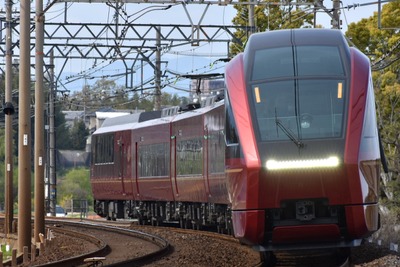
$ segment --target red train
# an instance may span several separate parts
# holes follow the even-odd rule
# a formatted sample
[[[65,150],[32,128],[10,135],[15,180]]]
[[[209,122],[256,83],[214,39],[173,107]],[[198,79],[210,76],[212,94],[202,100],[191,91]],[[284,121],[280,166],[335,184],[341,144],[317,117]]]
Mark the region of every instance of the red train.
[[[254,246],[261,251],[296,248],[353,246],[379,228],[378,204],[380,164],[380,153],[369,59],[356,49],[349,47],[341,31],[317,29],[298,29],[277,31],[255,34],[250,37],[245,50],[228,63],[225,73],[225,99],[183,112],[166,111],[136,114],[107,120],[92,136],[92,151],[91,180],[97,213],[110,219],[134,217],[143,223],[157,224],[164,221],[177,221],[184,227],[199,228],[205,225],[213,225],[226,232],[232,231],[241,242]]]
[[[198,104],[188,105],[187,111],[178,113],[178,108],[167,109],[162,112],[149,112],[124,116],[106,120],[101,127],[92,135],[92,148],[91,183],[95,201],[95,211],[100,215],[110,219],[123,218],[138,218],[140,222],[145,223],[157,224],[164,221],[179,221],[182,227],[198,228],[202,225],[216,225],[222,230],[229,231],[232,227],[229,222],[230,218],[229,201],[225,179],[224,158],[225,149],[224,134],[224,101],[215,102],[215,97],[207,100],[202,109]]]

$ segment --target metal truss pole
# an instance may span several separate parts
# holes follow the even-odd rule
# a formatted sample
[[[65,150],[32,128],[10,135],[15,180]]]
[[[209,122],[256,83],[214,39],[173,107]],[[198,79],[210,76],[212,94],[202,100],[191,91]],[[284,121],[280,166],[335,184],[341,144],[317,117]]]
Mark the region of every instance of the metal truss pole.
[[[161,39],[161,35],[160,30],[161,32],[161,27],[158,27],[158,30],[156,34],[156,55],[155,74],[155,87],[154,106],[154,110],[161,110],[161,50]]]
[[[12,81],[13,77],[12,62],[12,31],[11,27],[12,15],[11,17],[13,1],[11,0],[6,0],[6,41],[5,56],[6,60],[5,83],[5,105],[3,110],[5,114],[5,217],[4,232],[6,236],[12,232],[13,212],[13,204],[14,200],[13,191],[13,158],[12,115],[14,112],[14,108],[12,102]],[[8,107],[8,111],[4,110]]]

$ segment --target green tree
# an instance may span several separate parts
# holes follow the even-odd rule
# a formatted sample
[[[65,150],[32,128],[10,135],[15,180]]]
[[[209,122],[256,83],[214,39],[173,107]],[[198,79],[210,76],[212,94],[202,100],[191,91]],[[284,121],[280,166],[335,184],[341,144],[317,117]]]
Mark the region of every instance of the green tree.
[[[164,92],[163,92],[161,96],[161,105],[164,106],[176,106],[180,105],[181,101],[177,94],[172,95],[168,93]]]
[[[71,142],[69,130],[69,126],[66,123],[65,115],[61,112],[61,105],[56,105],[55,108],[55,115],[54,119],[55,123],[56,143],[56,148],[59,149],[69,149]]]
[[[83,120],[81,119],[76,119],[74,122],[73,126],[70,130],[70,134],[71,142],[69,149],[76,150],[84,150],[86,145],[86,140],[89,134],[89,130],[87,129]]]
[[[5,146],[5,133],[4,128],[0,128],[0,204],[1,202],[0,207],[4,209],[5,199]],[[15,155],[13,160],[14,164],[13,173],[13,193],[14,203],[17,199],[18,177],[18,171],[17,158]],[[13,147],[14,154],[16,154],[17,147],[15,145],[15,141]]]
[[[258,5],[254,7],[254,15],[255,27],[257,32],[270,31],[280,29],[288,29],[312,27],[313,13],[307,14],[306,10],[301,8],[288,7],[272,4],[278,2],[275,0],[265,0],[261,2],[270,2],[272,5]],[[237,14],[232,21],[234,25],[243,26],[249,26],[249,5],[236,5],[233,7],[237,10]],[[245,44],[249,36],[241,29],[234,33],[237,38],[241,39],[242,43]],[[240,46],[234,43],[230,47],[231,55],[235,55],[244,50],[244,46]],[[244,0],[239,1],[244,2]],[[248,29],[249,33],[250,29]]]
[[[59,177],[58,182],[59,180],[57,187],[58,201],[61,206],[66,207],[65,203],[71,199],[76,200],[87,200],[90,206],[93,202],[93,197],[91,189],[90,181],[89,168],[75,168],[67,171],[63,175]]]
[[[153,95],[149,94],[141,94],[137,91],[132,92],[124,87],[115,83],[115,81],[109,80],[103,78],[95,82],[95,84],[91,86],[87,85],[83,87],[82,91],[73,93],[64,104],[64,109],[69,110],[86,110],[86,112],[92,112],[105,107],[111,107],[115,109],[142,110],[149,111],[154,110]],[[179,105],[181,100],[176,94],[172,95],[162,91],[161,101],[161,105],[166,106]]]

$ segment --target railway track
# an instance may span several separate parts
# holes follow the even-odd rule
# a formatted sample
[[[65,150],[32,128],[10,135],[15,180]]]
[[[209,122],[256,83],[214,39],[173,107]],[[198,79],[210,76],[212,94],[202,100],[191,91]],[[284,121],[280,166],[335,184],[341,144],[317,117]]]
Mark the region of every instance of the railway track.
[[[63,244],[54,243],[55,246],[64,247],[72,247],[76,250],[77,254],[51,261],[34,262],[29,266],[89,266],[90,262],[83,262],[89,258],[97,258],[102,259],[103,266],[149,266],[153,267],[170,266],[216,266],[220,267],[243,266],[265,266],[260,260],[260,254],[246,246],[240,245],[238,241],[231,236],[189,229],[183,229],[171,227],[156,227],[139,225],[131,221],[125,221],[85,220],[81,221],[67,220],[47,220],[46,227],[52,231],[57,239],[72,239]],[[308,266],[332,266],[336,267],[359,266],[349,263],[347,250],[316,250],[284,251],[278,251],[274,253],[272,264],[266,266]],[[377,259],[381,262],[386,254],[377,248],[368,246],[356,248],[353,256],[354,249],[351,249],[352,260],[357,259],[358,263],[363,262],[363,266],[397,266],[400,258],[395,255],[386,255],[385,265],[376,265]],[[147,242],[147,240],[154,241],[158,244],[152,244],[152,248],[143,250],[142,242]],[[89,252],[83,250],[90,242],[93,246]],[[127,231],[134,232],[133,236],[124,237]],[[52,254],[57,247],[50,248]],[[135,235],[137,233],[142,236],[138,239]],[[368,261],[373,265],[365,265]],[[131,255],[132,250],[137,254]],[[368,254],[369,258],[364,257]],[[77,242],[77,246],[73,246]]]
[[[273,266],[280,267],[292,267],[290,266],[297,267],[346,267],[350,266],[349,263],[350,249],[316,249],[312,250],[285,251],[279,251],[274,253],[274,259]]]
[[[160,257],[169,254],[171,247],[169,242],[162,238],[151,234],[129,229],[130,223],[122,222],[106,222],[85,222],[72,219],[60,219],[52,218],[46,220],[46,226],[47,236],[45,248],[41,253],[29,262],[22,263],[22,255],[17,261],[20,266],[29,266],[56,267],[85,266],[139,266],[152,263]],[[4,224],[4,217],[0,215],[0,229]],[[10,266],[11,261],[5,262],[3,266]]]
[[[279,267],[283,266],[288,267],[292,266],[301,267],[315,267],[319,266],[330,267],[345,267],[349,266],[349,259],[350,249],[315,249],[313,250],[283,251],[278,251],[273,254],[273,259],[269,263],[263,262],[264,258],[258,261],[253,261],[252,265],[242,265],[245,266],[270,266]],[[201,235],[211,240],[216,240],[228,243],[233,247],[240,247],[244,248],[245,246],[239,244],[237,239],[232,238],[232,236],[220,234],[215,232],[202,231],[172,227],[163,227],[145,226],[134,223],[129,223],[129,221],[118,221],[114,222],[106,221],[101,222],[105,224],[115,225],[117,227],[128,227],[129,224],[131,229],[133,228],[140,231],[147,232],[162,236],[165,234],[167,228],[169,234],[175,233],[177,236],[181,235],[188,240],[188,247],[190,238],[187,236],[194,235]],[[204,247],[208,247],[205,243]]]
[[[100,263],[105,266],[133,266],[138,265],[144,262],[150,262],[169,252],[170,246],[166,240],[157,236],[129,229],[102,224],[83,222],[76,222],[55,220],[53,221],[46,221],[47,227],[53,231],[55,235],[67,235],[71,236],[99,244],[99,248],[89,253],[84,253],[80,255],[67,258],[56,262],[43,264],[37,266],[87,266],[96,262]]]

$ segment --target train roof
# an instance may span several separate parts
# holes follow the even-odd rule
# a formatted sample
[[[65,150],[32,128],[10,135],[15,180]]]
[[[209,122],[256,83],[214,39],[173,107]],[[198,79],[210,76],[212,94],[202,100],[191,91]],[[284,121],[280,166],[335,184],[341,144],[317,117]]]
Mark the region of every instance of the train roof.
[[[249,39],[245,51],[262,49],[266,48],[279,47],[290,45],[327,45],[348,46],[347,42],[343,34],[340,30],[330,29],[316,29],[296,29],[273,31],[252,34]]]
[[[98,134],[102,133],[118,131],[131,129],[133,128],[135,124],[159,118],[161,118],[161,111],[151,111],[149,112],[144,112],[131,114],[115,117],[111,117],[106,119],[103,123],[100,128],[96,130],[94,134]]]
[[[224,101],[214,102],[222,99],[214,98],[208,98],[198,105],[188,104],[189,108],[176,107],[168,108],[161,111],[154,111],[138,113],[131,114],[112,118],[108,118],[103,122],[102,126],[92,134],[95,135],[104,133],[128,130],[144,127],[158,125],[189,118],[195,116],[201,115],[216,107],[223,105]]]
[[[209,104],[203,105],[202,105],[203,107],[185,112],[180,113],[176,115],[173,121],[176,121],[189,118],[195,116],[203,114],[219,106],[224,104],[224,101],[220,101],[216,102],[213,102]]]
[[[128,122],[133,123],[141,122],[153,119],[160,118],[161,116],[161,111],[152,111],[148,112],[144,112],[125,115],[120,116],[116,117],[108,118],[104,121],[101,127],[108,127],[116,125],[125,124]]]

